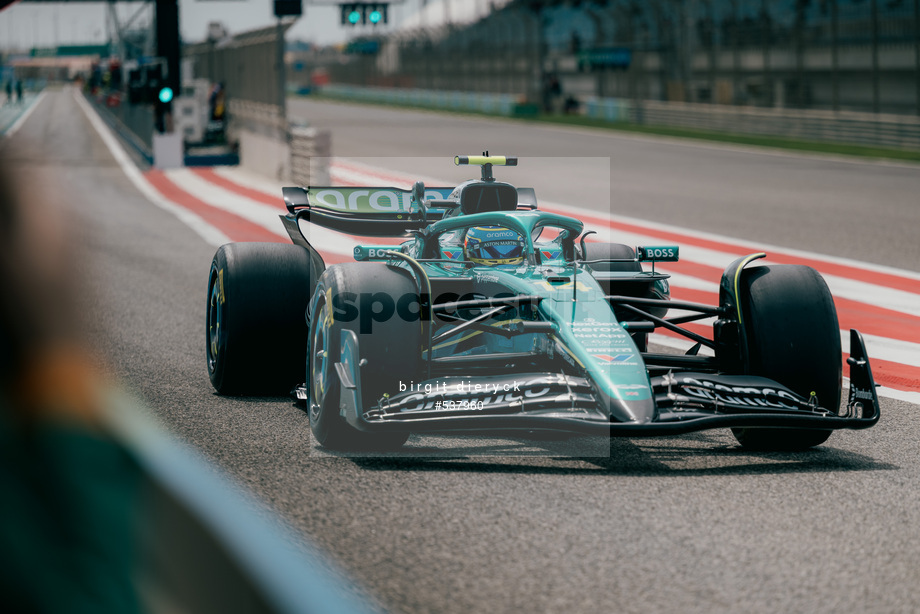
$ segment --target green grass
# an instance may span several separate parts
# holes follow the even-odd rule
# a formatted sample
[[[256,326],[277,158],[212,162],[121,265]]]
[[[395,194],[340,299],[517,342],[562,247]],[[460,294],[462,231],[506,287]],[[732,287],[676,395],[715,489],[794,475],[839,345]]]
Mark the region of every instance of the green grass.
[[[920,162],[920,151],[829,142],[809,141],[778,137],[719,132],[689,128],[632,124],[627,122],[610,122],[605,120],[578,116],[542,114],[533,118],[513,118],[480,112],[447,110],[422,106],[360,101],[322,94],[312,94],[309,98],[397,108],[415,109],[469,116],[504,118],[522,122],[576,126],[603,130],[691,139],[748,146],[764,147],[791,151],[915,162]]]

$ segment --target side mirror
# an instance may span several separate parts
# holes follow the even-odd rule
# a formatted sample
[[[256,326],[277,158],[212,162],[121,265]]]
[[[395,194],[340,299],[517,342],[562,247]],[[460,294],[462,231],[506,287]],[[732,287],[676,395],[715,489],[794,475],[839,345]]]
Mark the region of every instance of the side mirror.
[[[425,186],[423,181],[416,181],[413,185],[411,192],[411,200],[413,207],[417,206],[422,220],[426,220],[427,216],[427,209],[424,201],[425,193]]]
[[[412,202],[417,204],[421,207],[424,200],[425,194],[425,187],[424,182],[420,181],[416,181],[413,186],[411,192],[411,196]]]

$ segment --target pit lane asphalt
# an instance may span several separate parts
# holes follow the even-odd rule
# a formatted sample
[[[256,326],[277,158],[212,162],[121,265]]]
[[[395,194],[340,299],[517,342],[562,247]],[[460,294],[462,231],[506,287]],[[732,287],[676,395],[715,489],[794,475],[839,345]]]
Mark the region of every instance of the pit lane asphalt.
[[[908,612],[920,609],[920,481],[918,407],[885,399],[883,422],[869,431],[836,433],[823,447],[801,454],[753,454],[737,450],[729,433],[717,431],[668,439],[612,441],[609,459],[571,456],[581,442],[597,453],[596,441],[540,442],[476,439],[413,439],[411,458],[334,458],[315,450],[304,413],[284,398],[218,398],[209,386],[204,363],[205,284],[213,249],[171,215],[147,202],[124,176],[67,92],[50,92],[20,131],[5,144],[23,181],[56,178],[58,185],[44,192],[67,200],[75,212],[72,230],[82,244],[91,334],[116,374],[145,401],[160,420],[261,496],[394,612]],[[416,155],[413,140],[444,139],[449,155],[511,146],[520,156],[578,151],[584,137],[555,131],[539,150],[536,128],[514,124],[458,124],[429,114],[408,114],[401,125],[387,121],[393,111],[365,111],[360,121],[379,126],[366,140]],[[775,190],[794,190],[796,182],[780,180],[786,171],[808,185],[801,192],[822,191],[822,202],[853,202],[852,185],[831,180],[859,175],[868,185],[910,183],[900,167],[760,155],[749,164],[773,178]],[[673,181],[675,195],[705,182],[706,158],[714,176],[722,176],[725,160],[750,155],[702,147],[690,153],[670,143],[603,137],[613,156],[630,157],[638,148],[646,159],[666,161],[658,182],[648,168],[649,193]],[[760,219],[762,198],[742,180],[728,187],[739,218]],[[916,230],[897,223],[882,237],[892,245],[908,241]],[[469,129],[501,134],[498,145],[470,143]],[[881,193],[871,201],[903,202],[919,191]],[[359,147],[343,127],[336,148],[344,155]],[[460,458],[431,458],[434,452],[452,446]],[[576,176],[579,171],[555,160],[560,176]],[[844,231],[858,238],[867,228],[856,223]],[[543,451],[546,456],[516,457],[521,449]],[[441,162],[425,172],[441,177]]]

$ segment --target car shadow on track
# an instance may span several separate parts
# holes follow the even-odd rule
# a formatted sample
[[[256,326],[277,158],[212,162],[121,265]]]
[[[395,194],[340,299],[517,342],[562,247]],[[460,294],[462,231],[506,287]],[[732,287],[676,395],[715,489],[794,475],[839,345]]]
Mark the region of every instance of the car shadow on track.
[[[752,475],[868,471],[894,471],[900,467],[851,450],[834,447],[834,437],[826,444],[802,452],[756,452],[741,448],[727,428],[664,438],[614,438],[571,436],[560,433],[492,433],[488,436],[463,434],[413,436],[405,446],[395,452],[343,453],[324,450],[310,437],[309,445],[311,457],[347,459],[363,469],[374,471],[414,471],[567,475],[609,474],[643,476],[666,475]]]
[[[573,453],[573,440],[558,442],[538,442],[543,454],[514,453],[514,441],[510,440],[505,444],[458,446],[446,450],[425,446],[410,446],[398,453],[348,458],[360,468],[372,471],[422,471],[577,475],[604,474],[643,476],[668,475],[749,475],[898,470],[898,466],[876,460],[866,455],[828,445],[801,452],[753,452],[739,448],[728,435],[710,434],[696,434],[674,438],[637,440],[615,439],[609,440],[609,454],[582,456]],[[534,445],[534,441],[527,439],[521,443],[530,450]]]

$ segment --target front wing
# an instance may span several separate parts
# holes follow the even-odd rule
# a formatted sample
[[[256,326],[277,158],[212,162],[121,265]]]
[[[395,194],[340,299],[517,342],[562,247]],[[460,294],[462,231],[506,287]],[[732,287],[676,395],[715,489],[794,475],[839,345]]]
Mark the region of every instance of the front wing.
[[[399,391],[371,408],[362,408],[358,340],[353,331],[342,331],[342,359],[335,366],[340,382],[340,413],[347,422],[361,431],[440,432],[456,431],[553,430],[582,434],[627,437],[650,437],[679,434],[715,428],[754,427],[824,429],[861,429],[873,426],[880,418],[880,407],[863,339],[858,331],[851,330],[850,393],[842,412],[819,406],[815,399],[806,399],[778,383],[760,377],[680,371],[650,379],[657,409],[654,418],[644,422],[613,422],[603,403],[604,396],[589,379],[556,373],[521,373],[471,378],[458,375],[420,382],[400,382]],[[629,390],[621,392],[628,400]]]

